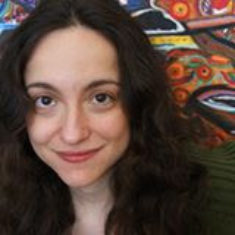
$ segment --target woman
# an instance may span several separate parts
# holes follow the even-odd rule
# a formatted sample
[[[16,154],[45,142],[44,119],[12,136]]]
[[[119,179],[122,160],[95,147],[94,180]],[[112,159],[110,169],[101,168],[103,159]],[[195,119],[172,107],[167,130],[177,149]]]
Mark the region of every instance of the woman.
[[[0,89],[1,127],[4,137],[1,142],[0,183],[0,231],[1,235],[29,235],[74,234],[91,235],[110,234],[125,235],[136,234],[153,235],[188,234],[192,232],[199,235],[200,225],[198,219],[201,197],[199,189],[203,184],[203,171],[200,166],[186,160],[178,142],[183,140],[180,124],[175,115],[176,111],[172,103],[164,71],[161,65],[160,55],[155,55],[146,37],[128,15],[114,0],[51,0],[42,2],[12,35],[3,52],[0,69]]]

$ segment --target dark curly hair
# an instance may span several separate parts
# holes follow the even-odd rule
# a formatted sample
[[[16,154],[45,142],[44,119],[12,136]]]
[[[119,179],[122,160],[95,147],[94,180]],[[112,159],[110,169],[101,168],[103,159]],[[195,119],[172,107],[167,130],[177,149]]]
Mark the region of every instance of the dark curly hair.
[[[152,48],[146,36],[125,10],[121,8],[115,0],[42,0],[28,18],[16,29],[2,48],[0,67],[0,129],[1,133],[0,146],[0,235],[68,235],[75,221],[75,214],[69,189],[51,169],[38,158],[32,148],[28,139],[25,120],[30,104],[25,90],[24,79],[25,68],[35,48],[45,35],[55,30],[75,26],[80,24],[99,32],[115,46],[117,52],[121,78],[121,98],[128,117],[131,135],[128,149],[125,154],[113,168],[111,189],[114,199],[114,204],[108,216],[105,227],[105,234],[126,235],[170,235],[199,234],[201,226],[199,215],[203,194],[205,172],[201,166],[187,159],[183,146],[185,139],[183,131],[186,127],[180,118],[176,115],[177,111],[173,103],[164,68],[162,56]]]

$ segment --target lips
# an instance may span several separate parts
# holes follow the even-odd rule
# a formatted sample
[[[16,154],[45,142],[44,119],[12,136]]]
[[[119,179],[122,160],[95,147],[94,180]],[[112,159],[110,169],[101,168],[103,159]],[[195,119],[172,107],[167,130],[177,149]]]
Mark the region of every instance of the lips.
[[[235,121],[234,117],[235,113],[235,89],[228,87],[224,85],[213,85],[215,86],[204,87],[197,90],[191,95],[184,109],[189,112],[195,112],[212,123],[216,126],[224,130],[230,135],[235,135]]]
[[[213,109],[227,112],[231,113],[235,113],[235,90],[233,90],[217,89],[219,90],[209,91],[202,94],[197,97],[198,101],[207,106]]]
[[[82,151],[58,151],[56,152],[58,156],[62,159],[67,162],[74,163],[79,163],[87,161],[92,158],[100,151],[102,147],[98,147],[100,148],[91,149]]]

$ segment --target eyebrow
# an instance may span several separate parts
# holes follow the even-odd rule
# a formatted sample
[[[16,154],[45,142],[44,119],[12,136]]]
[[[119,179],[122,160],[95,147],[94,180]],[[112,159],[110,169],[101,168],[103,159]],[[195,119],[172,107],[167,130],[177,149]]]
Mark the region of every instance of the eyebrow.
[[[90,83],[85,89],[86,90],[88,90],[99,86],[112,84],[118,86],[120,86],[120,83],[119,82],[107,79],[108,80],[104,79],[101,79],[103,80],[97,80]]]
[[[29,90],[31,88],[42,88],[54,91],[55,91],[56,93],[57,89],[50,85],[50,84],[42,82],[34,82],[36,83],[31,83],[33,84],[26,85],[26,89]]]
[[[113,84],[117,86],[120,86],[120,84],[119,82],[108,79],[104,79],[100,80],[97,80],[92,82],[85,87],[85,91],[89,90],[96,87],[104,85]],[[30,84],[26,86],[26,88],[27,90],[31,88],[43,88],[48,90],[52,90],[54,92],[59,92],[56,88],[51,85],[47,83],[41,82],[36,82],[31,84]]]

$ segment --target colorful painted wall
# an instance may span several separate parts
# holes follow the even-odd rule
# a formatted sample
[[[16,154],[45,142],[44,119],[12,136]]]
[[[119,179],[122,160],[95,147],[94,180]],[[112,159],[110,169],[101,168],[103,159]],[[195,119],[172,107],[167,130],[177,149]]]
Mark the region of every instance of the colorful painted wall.
[[[200,142],[209,146],[215,146],[219,145],[225,141],[235,141],[235,2],[232,0],[118,0],[131,14],[139,23],[148,36],[154,48],[161,51],[166,57],[166,62],[165,66],[170,79],[173,94],[175,101],[181,108],[183,117],[191,120],[191,123],[201,136]],[[30,12],[35,6],[37,0],[0,0],[0,31],[2,38],[8,32],[17,26]]]
[[[9,33],[27,17],[34,8],[36,5],[36,0],[0,0],[0,43],[4,39],[7,34]]]
[[[17,25],[24,19],[27,17],[31,10],[35,7],[36,3],[36,0],[0,0],[0,31],[1,33],[4,31],[12,29]]]
[[[176,103],[181,107],[183,116],[191,120],[194,129],[198,131],[199,137],[201,134],[200,142],[209,146],[215,146],[219,145],[225,141],[235,140],[235,2],[232,0],[120,0],[120,2],[132,15],[137,20],[148,35],[153,47],[162,51],[166,57],[166,68],[169,76],[173,94]]]

